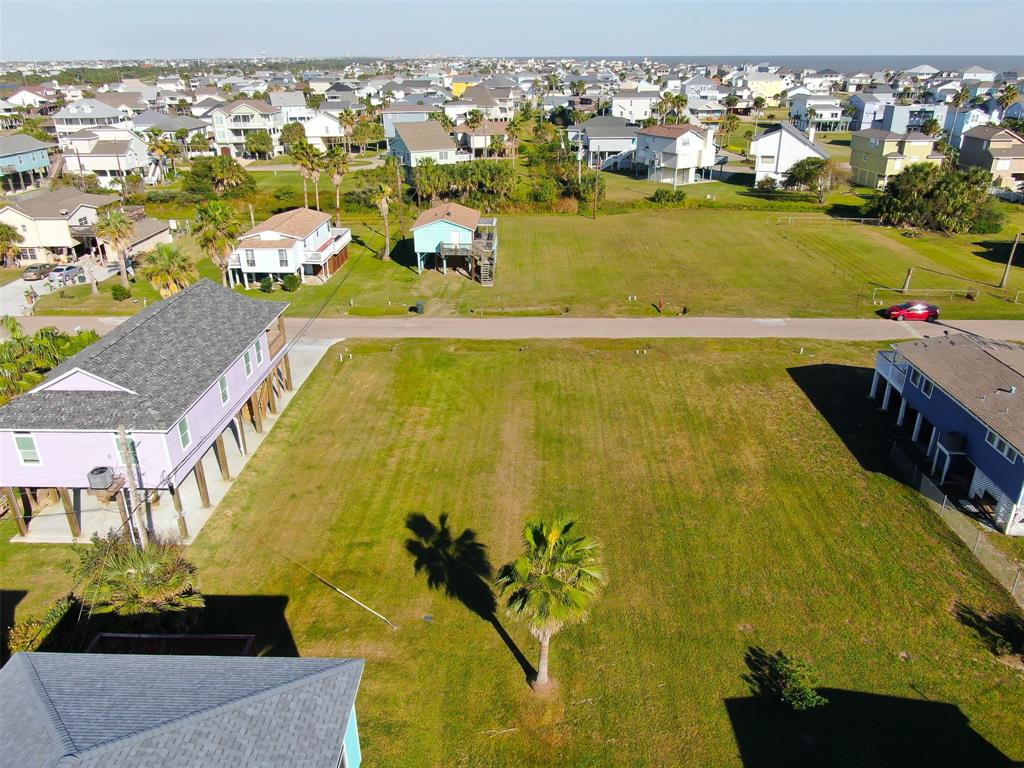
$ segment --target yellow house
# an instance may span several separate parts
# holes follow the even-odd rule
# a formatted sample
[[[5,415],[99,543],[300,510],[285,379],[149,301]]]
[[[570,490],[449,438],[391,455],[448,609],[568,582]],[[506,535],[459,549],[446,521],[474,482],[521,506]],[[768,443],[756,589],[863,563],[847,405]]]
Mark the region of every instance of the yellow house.
[[[452,77],[451,88],[452,93],[456,98],[460,98],[465,90],[469,87],[481,83],[483,78],[479,76],[471,74],[457,74]]]
[[[880,129],[868,129],[852,133],[851,141],[851,167],[855,184],[875,188],[882,188],[890,177],[897,175],[909,165],[920,163],[942,164],[943,155],[935,149],[935,139],[919,132],[900,134]]]

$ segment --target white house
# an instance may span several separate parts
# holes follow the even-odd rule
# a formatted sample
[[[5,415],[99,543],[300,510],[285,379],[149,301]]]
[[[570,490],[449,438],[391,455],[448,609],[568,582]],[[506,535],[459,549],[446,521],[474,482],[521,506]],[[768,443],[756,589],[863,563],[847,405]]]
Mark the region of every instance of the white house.
[[[101,187],[109,189],[118,188],[121,179],[133,173],[146,177],[151,181],[156,181],[160,170],[159,164],[150,160],[147,142],[129,129],[106,129],[84,130],[64,136],[62,151],[66,174],[95,174]]]
[[[84,99],[65,106],[53,115],[54,126],[61,148],[65,147],[65,137],[82,130],[89,130],[99,128],[132,128],[131,115],[94,99]]]
[[[242,156],[246,154],[245,143],[248,134],[262,130],[270,134],[272,145],[272,155],[280,155],[283,151],[280,141],[280,133],[285,121],[281,108],[270,105],[264,102],[252,100],[241,100],[223,104],[219,104],[208,113],[213,122],[215,147],[218,154],[234,156]]]
[[[269,97],[270,106],[281,108],[285,123],[294,122],[304,123],[314,117],[315,111],[307,105],[304,94],[298,91],[270,92]]]
[[[266,277],[280,279],[287,275],[297,275],[305,282],[326,282],[348,259],[347,247],[351,240],[350,229],[331,226],[330,214],[306,208],[298,208],[275,215],[243,234],[228,259],[228,277],[231,285],[243,284],[246,288]]]
[[[639,123],[653,116],[655,106],[661,99],[660,93],[655,92],[622,89],[613,95],[611,101],[611,116],[623,118],[632,123]]]
[[[997,73],[985,68],[978,66],[971,66],[964,70],[962,74],[962,80],[967,81],[990,82],[995,80]]]
[[[315,112],[313,117],[304,123],[304,128],[307,142],[312,146],[322,151],[327,151],[333,146],[343,143],[346,130],[337,117],[325,112]]]
[[[634,169],[638,174],[642,168],[648,178],[672,184],[696,182],[705,172],[710,173],[715,164],[717,147],[714,142],[714,126],[677,125],[658,125],[638,131],[634,163]]]
[[[706,77],[700,76],[695,76],[681,82],[681,93],[691,101],[696,99],[715,100],[718,95],[718,84]]]
[[[755,184],[765,178],[771,178],[781,182],[792,165],[801,160],[811,157],[827,160],[828,155],[795,127],[787,123],[780,123],[770,127],[751,142],[747,156],[754,160]]]
[[[428,158],[440,165],[472,160],[472,153],[460,151],[455,141],[436,120],[428,120],[420,122],[400,123],[395,124],[395,137],[390,141],[388,152],[407,168],[412,169],[423,160]]]
[[[793,97],[790,103],[789,114],[794,123],[802,130],[807,130],[812,123],[818,130],[845,130],[851,120],[844,115],[842,103],[838,99],[830,96],[801,94]]]
[[[597,116],[581,124],[568,127],[569,140],[575,141],[584,153],[584,162],[590,167],[605,169],[624,169],[632,166],[632,157],[636,142],[637,128],[628,124],[625,118],[609,116]]]

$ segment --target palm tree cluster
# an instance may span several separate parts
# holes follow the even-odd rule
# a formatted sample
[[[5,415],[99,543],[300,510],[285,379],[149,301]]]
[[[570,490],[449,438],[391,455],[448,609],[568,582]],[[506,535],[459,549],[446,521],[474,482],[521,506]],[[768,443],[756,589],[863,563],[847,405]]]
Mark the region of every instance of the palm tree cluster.
[[[130,245],[135,231],[134,223],[120,211],[113,211],[101,217],[95,226],[95,230],[97,238],[106,242],[115,253],[117,259],[121,285],[126,288],[129,286],[125,249]]]
[[[322,173],[327,172],[335,189],[335,209],[340,210],[340,189],[344,179],[350,168],[350,159],[348,150],[343,145],[334,145],[325,153],[302,139],[295,142],[290,149],[294,162],[298,165],[303,184],[304,207],[309,207],[308,182],[312,181],[314,192],[316,209],[320,211],[319,183]]]
[[[193,234],[198,244],[210,257],[221,270],[223,282],[227,284],[227,267],[230,254],[234,248],[236,239],[243,233],[243,225],[235,209],[225,202],[215,200],[198,206],[193,230]]]
[[[24,239],[15,226],[6,223],[0,222],[0,267],[7,267],[12,264],[15,257],[19,252],[19,245]]]
[[[482,194],[503,199],[510,197],[515,192],[518,182],[514,168],[503,162],[481,160],[477,162],[442,165],[428,159],[421,162],[413,169],[412,178],[418,200],[426,199],[433,203],[439,198],[453,198],[466,199]]]
[[[0,404],[6,403],[12,398],[29,390],[41,382],[48,371],[100,338],[94,331],[82,331],[74,335],[66,334],[52,327],[43,328],[32,334],[26,334],[14,317],[4,316],[0,322],[10,339],[0,343]]]
[[[689,122],[689,116],[687,112],[688,98],[685,94],[674,94],[670,92],[664,92],[660,100],[657,105],[657,110],[659,117],[659,121],[663,124],[671,123],[676,124],[684,124]]]

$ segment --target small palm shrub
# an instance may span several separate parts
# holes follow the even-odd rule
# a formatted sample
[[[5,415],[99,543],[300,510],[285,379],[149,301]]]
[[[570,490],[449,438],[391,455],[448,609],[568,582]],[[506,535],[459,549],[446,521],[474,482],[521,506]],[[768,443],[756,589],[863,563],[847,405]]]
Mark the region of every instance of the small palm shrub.
[[[283,277],[281,282],[283,290],[287,292],[295,292],[301,285],[301,280],[296,274],[288,274]]]
[[[274,282],[272,277],[267,276],[260,280],[259,285],[259,291],[266,293],[271,293],[274,288]]]
[[[131,298],[131,289],[118,284],[114,284],[111,289],[111,296],[116,301],[124,301]]]

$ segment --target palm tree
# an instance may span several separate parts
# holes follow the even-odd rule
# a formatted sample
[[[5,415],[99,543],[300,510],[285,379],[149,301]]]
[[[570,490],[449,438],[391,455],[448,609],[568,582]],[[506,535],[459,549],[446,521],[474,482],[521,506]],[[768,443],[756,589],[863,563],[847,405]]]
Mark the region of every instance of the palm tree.
[[[381,259],[385,261],[390,261],[390,223],[389,219],[390,205],[390,199],[393,192],[389,185],[381,183],[378,188],[376,196],[376,201],[380,214],[382,218],[385,232],[385,248]]]
[[[970,94],[968,88],[965,86],[959,89],[955,95],[951,98],[951,102],[955,107],[953,127],[951,133],[951,137],[956,131],[956,125],[959,114],[962,108],[970,99]]]
[[[14,257],[19,253],[18,244],[22,243],[24,239],[15,226],[6,223],[0,222],[0,265],[6,267],[9,263],[13,262]]]
[[[724,99],[724,104],[727,108],[727,112],[731,112],[739,103],[739,97],[735,94],[730,94]]]
[[[739,127],[740,122],[738,116],[734,113],[727,113],[721,121],[721,127],[725,135],[730,138],[732,133]],[[726,146],[729,143],[727,139]]]
[[[45,373],[100,338],[94,331],[81,331],[72,337],[52,327],[45,327],[30,335],[26,335],[21,326],[13,316],[3,316],[0,320],[0,325],[6,332],[10,339],[0,343],[0,405],[16,396],[33,388],[43,380]]]
[[[201,133],[195,133],[189,141],[189,150],[192,152],[196,152],[201,153],[209,150],[209,138]]]
[[[762,96],[758,96],[753,99],[754,122],[754,130],[753,134],[756,138],[757,133],[759,118],[767,103],[765,98]]]
[[[340,189],[345,176],[348,172],[350,168],[349,161],[349,154],[343,146],[339,145],[335,145],[326,154],[324,160],[324,168],[330,175],[331,181],[335,188],[336,198],[336,212],[340,210]]]
[[[548,671],[549,644],[552,636],[566,625],[585,621],[605,582],[598,544],[592,539],[574,534],[575,520],[559,519],[550,523],[539,521],[528,522],[524,530],[525,552],[515,560],[500,569],[496,580],[498,591],[506,600],[506,610],[514,618],[523,621],[541,645],[535,685],[542,688],[550,682]]]
[[[213,159],[211,166],[212,178],[217,194],[223,194],[226,190],[242,186],[249,180],[248,172],[233,157],[225,156],[219,156]]]
[[[324,160],[323,153],[315,147],[310,146],[306,160],[308,163],[308,167],[300,166],[300,171],[304,170],[308,173],[314,188],[316,210],[320,211],[319,194],[319,182],[324,166]]]
[[[180,151],[184,152],[185,158],[187,161],[189,159],[188,150],[188,141],[189,129],[182,127],[175,132],[175,137],[182,150]]]
[[[129,283],[124,248],[130,243],[135,230],[134,224],[121,211],[114,211],[103,216],[98,220],[95,229],[97,238],[106,241],[114,251],[117,259],[121,285],[128,289]]]
[[[451,117],[442,111],[437,111],[429,114],[430,119],[437,121],[446,132],[450,133],[454,130],[455,124]]]
[[[161,243],[145,257],[142,273],[158,290],[162,297],[166,298],[197,280],[199,276],[198,271],[193,263],[181,250],[177,245],[166,243]]]
[[[214,200],[198,206],[193,233],[199,245],[221,269],[223,282],[227,284],[227,272],[228,258],[234,247],[235,240],[242,232],[242,224],[234,208],[221,201]]]
[[[1005,119],[1005,114],[1008,108],[1016,102],[1020,94],[1018,87],[1011,83],[1006,85],[1002,92],[996,99],[1001,111],[1001,117]]]
[[[484,119],[482,111],[478,109],[472,109],[466,116],[465,123],[465,127],[474,130],[480,127],[483,123]]]
[[[518,151],[518,144],[523,132],[523,122],[518,113],[509,122],[506,128],[506,132],[508,136],[510,143],[512,155],[512,166],[515,167]]]
[[[339,117],[339,121],[345,130],[345,144],[346,152],[351,152],[351,141],[352,131],[357,122],[358,117],[354,110],[347,108],[340,112]]]
[[[144,548],[137,548],[125,533],[111,533],[104,539],[95,536],[90,545],[77,551],[78,563],[71,566],[79,580],[82,601],[96,614],[111,613],[124,617],[153,616],[204,607],[204,600],[199,591],[196,567],[184,558],[178,545],[154,539]]]
[[[308,189],[307,182],[309,178],[314,161],[312,157],[313,148],[306,140],[301,140],[292,145],[291,150],[291,155],[293,159],[298,166],[303,185],[304,207],[308,208]]]

